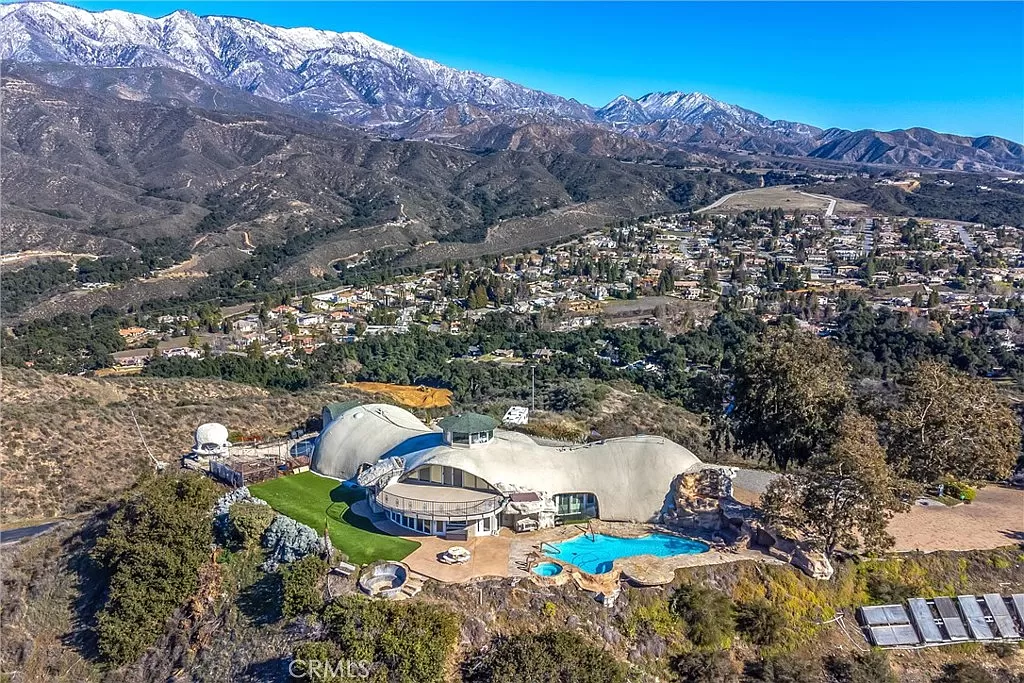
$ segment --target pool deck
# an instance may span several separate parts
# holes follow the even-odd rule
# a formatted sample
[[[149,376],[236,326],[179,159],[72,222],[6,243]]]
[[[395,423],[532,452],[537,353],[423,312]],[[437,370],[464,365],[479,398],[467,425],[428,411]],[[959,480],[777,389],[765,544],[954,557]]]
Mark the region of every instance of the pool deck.
[[[618,585],[620,571],[599,575],[591,575],[540,553],[540,547],[543,542],[555,543],[567,540],[588,531],[587,525],[567,525],[519,534],[503,527],[497,536],[470,537],[467,541],[451,541],[433,536],[416,533],[395,524],[382,515],[374,515],[365,501],[359,501],[352,506],[353,512],[369,519],[381,532],[419,542],[420,547],[402,560],[413,572],[446,583],[464,583],[479,579],[517,577],[545,581],[555,580],[559,583],[574,581],[583,589],[598,592],[608,592]],[[720,564],[751,559],[772,562],[779,561],[765,553],[739,548],[660,558],[648,554],[618,559],[614,566],[635,583],[642,585],[662,585],[672,581],[677,568]],[[655,533],[677,533],[670,530],[649,524],[607,522],[594,520],[591,526],[595,532],[624,537],[635,537]],[[437,558],[454,545],[465,547],[471,552],[470,562],[456,565],[445,564]],[[541,561],[552,561],[566,568],[558,577],[536,577],[529,572],[529,567]]]
[[[352,506],[353,513],[367,518],[381,531],[390,535],[405,538],[419,543],[420,547],[402,560],[413,572],[445,583],[461,583],[483,578],[507,577],[508,558],[513,532],[503,528],[498,536],[471,537],[466,541],[453,541],[411,531],[392,522],[383,515],[374,515],[365,501],[359,501]],[[437,559],[450,548],[457,545],[465,548],[471,552],[471,559],[463,564],[446,564]]]
[[[652,586],[670,583],[674,579],[675,571],[680,568],[713,565],[748,560],[782,564],[781,560],[763,552],[737,547],[715,548],[703,553],[658,557],[651,555],[640,555],[621,558],[615,561],[614,570],[605,574],[595,575],[580,571],[574,566],[543,554],[541,543],[559,543],[589,532],[588,525],[565,525],[533,532],[514,535],[511,540],[508,576],[528,576],[528,568],[538,562],[553,562],[564,567],[562,574],[575,579],[584,589],[605,591],[609,584],[617,584],[620,573],[635,584]],[[630,538],[656,533],[664,533],[690,537],[673,530],[652,524],[610,522],[594,520],[591,527],[595,533]]]

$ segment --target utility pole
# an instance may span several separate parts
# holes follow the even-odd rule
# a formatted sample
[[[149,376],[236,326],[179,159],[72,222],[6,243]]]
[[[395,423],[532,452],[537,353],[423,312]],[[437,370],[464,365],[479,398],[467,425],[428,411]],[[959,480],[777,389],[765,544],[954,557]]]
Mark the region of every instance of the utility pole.
[[[531,367],[531,412],[535,412],[535,392],[536,388],[535,381],[535,372],[536,366],[534,363]]]

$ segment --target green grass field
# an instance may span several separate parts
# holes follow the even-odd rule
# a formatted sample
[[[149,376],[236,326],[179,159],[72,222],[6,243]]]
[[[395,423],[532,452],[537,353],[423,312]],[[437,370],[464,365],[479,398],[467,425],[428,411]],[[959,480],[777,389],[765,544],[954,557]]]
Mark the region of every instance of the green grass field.
[[[387,535],[377,530],[369,520],[350,511],[350,504],[361,499],[363,494],[357,489],[341,486],[340,482],[308,472],[279,478],[249,487],[252,495],[264,500],[277,511],[311,527],[321,533],[326,519],[330,537],[334,547],[347,555],[351,563],[363,564],[381,559],[401,560],[419,547],[420,543]]]

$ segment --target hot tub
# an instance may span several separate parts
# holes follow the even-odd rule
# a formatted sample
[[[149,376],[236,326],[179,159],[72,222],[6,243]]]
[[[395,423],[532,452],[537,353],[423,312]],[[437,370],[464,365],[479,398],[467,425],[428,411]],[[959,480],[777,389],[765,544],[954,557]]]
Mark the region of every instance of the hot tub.
[[[552,562],[545,562],[538,564],[532,568],[532,572],[538,576],[551,577],[559,575],[563,570],[561,566]]]

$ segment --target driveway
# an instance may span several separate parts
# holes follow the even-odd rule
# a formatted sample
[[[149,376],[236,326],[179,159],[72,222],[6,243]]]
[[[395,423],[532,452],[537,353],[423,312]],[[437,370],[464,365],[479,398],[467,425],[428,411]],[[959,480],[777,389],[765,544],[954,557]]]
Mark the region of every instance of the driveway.
[[[962,551],[990,549],[1024,542],[1024,489],[991,485],[979,490],[973,503],[949,507],[944,505],[914,506],[908,512],[897,515],[890,524],[889,531],[895,538],[894,550],[900,552],[919,550],[926,552],[940,550]]]

